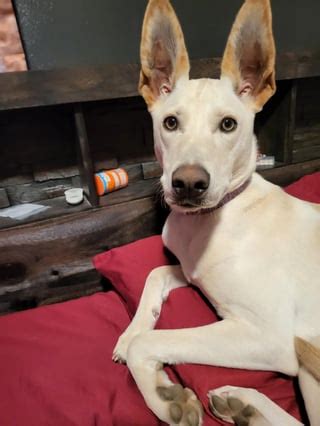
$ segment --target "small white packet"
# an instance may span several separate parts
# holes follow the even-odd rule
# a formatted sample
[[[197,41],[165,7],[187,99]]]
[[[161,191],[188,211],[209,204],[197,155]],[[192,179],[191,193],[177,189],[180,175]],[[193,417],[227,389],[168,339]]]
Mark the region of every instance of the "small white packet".
[[[17,220],[22,220],[39,213],[44,211],[51,207],[42,205],[34,204],[27,203],[25,204],[18,205],[3,209],[0,209],[0,217],[5,217]]]

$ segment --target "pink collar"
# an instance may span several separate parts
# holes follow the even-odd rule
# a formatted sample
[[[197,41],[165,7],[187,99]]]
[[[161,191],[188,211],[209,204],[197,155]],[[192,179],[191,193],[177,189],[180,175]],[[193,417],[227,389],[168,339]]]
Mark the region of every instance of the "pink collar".
[[[189,215],[200,215],[204,214],[211,213],[219,209],[235,198],[243,192],[249,185],[251,181],[251,177],[247,180],[241,185],[233,191],[229,193],[226,194],[222,199],[215,207],[209,208],[205,208],[195,212],[189,212],[185,214]]]

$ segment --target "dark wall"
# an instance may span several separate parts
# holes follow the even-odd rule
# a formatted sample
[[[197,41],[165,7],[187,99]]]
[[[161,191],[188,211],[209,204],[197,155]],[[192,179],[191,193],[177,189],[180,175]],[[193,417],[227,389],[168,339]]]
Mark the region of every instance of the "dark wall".
[[[48,69],[75,66],[81,66],[111,63],[128,63],[137,62],[139,57],[139,45],[142,20],[147,1],[141,0],[14,0],[30,68],[35,69]],[[243,0],[172,0],[183,27],[189,52],[192,58],[221,56],[227,36],[236,13]],[[278,51],[303,51],[307,50],[320,51],[320,0],[272,0],[275,33]]]

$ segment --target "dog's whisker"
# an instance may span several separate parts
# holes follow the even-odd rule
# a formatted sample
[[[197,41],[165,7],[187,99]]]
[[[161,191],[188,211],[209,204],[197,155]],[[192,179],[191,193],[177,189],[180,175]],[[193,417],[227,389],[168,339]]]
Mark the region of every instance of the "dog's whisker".
[[[167,203],[165,201],[164,191],[161,183],[160,180],[154,183],[155,187],[155,197],[156,201],[160,203],[160,205],[162,208],[166,208],[167,207]]]

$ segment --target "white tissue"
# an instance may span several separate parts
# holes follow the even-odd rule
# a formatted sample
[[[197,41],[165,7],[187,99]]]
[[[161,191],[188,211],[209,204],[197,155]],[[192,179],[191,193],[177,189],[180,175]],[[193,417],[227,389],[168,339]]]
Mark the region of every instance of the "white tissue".
[[[5,209],[1,209],[0,212],[0,217],[6,217],[17,220],[22,220],[39,213],[49,208],[49,206],[45,206],[41,205],[26,203],[28,204],[23,204],[10,207]]]

